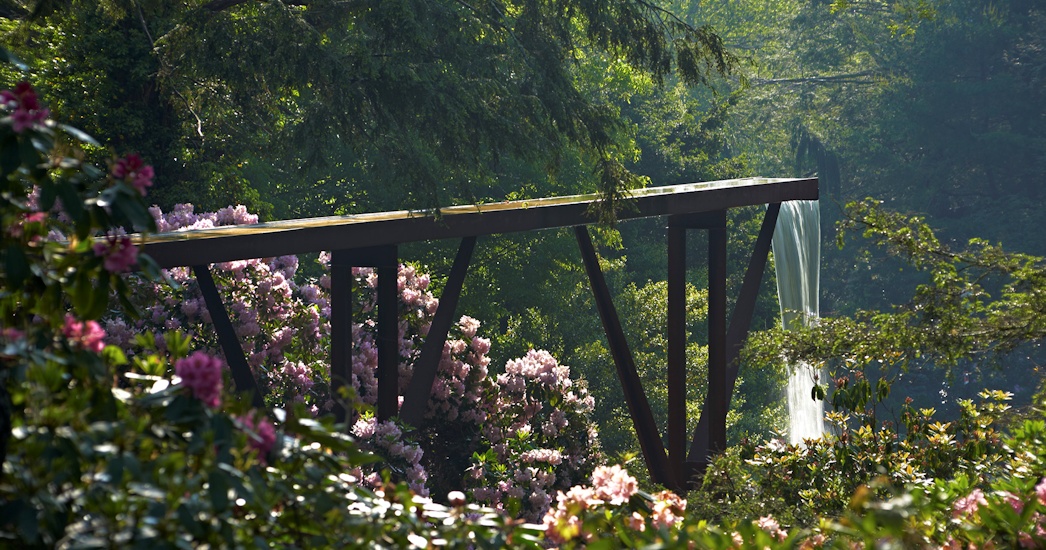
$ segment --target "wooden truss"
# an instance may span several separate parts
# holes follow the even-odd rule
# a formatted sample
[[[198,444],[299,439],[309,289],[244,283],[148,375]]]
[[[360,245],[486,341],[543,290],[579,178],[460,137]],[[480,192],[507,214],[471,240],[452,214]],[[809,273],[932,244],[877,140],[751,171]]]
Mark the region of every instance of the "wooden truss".
[[[668,363],[666,376],[669,404],[666,449],[642,386],[587,229],[594,222],[591,206],[599,200],[595,194],[444,208],[437,212],[405,211],[293,220],[150,235],[142,239],[143,250],[163,268],[191,266],[198,280],[237,390],[249,393],[256,407],[263,401],[208,268],[211,263],[331,250],[331,390],[335,393],[351,379],[353,266],[374,267],[377,271],[378,418],[398,417],[412,425],[422,420],[477,237],[494,234],[573,226],[617,371],[650,475],[655,482],[677,490],[686,488],[705,468],[711,455],[726,448],[726,417],[738,372],[738,353],[747,335],[782,201],[817,199],[818,180],[748,178],[635,190],[618,219],[668,216]],[[450,238],[462,241],[400,409],[398,405],[397,286],[398,244]],[[707,230],[709,263],[708,350],[709,357],[707,395],[687,450],[685,279],[686,236],[689,229]],[[761,204],[768,206],[734,309],[727,325],[726,272],[726,209]],[[341,422],[348,413],[338,404],[334,413]]]

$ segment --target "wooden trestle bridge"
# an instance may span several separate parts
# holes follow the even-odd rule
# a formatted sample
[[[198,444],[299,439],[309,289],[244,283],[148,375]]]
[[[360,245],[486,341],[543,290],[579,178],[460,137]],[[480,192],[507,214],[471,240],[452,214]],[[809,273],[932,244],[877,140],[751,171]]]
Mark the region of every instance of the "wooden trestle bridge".
[[[415,425],[422,419],[477,237],[486,235],[573,226],[618,375],[652,480],[669,488],[682,489],[704,470],[709,456],[726,448],[726,418],[737,375],[739,351],[747,335],[781,202],[818,199],[818,179],[749,178],[658,187],[633,191],[618,219],[666,216],[668,229],[668,363],[666,371],[669,405],[666,450],[642,386],[587,229],[594,221],[590,207],[599,197],[593,194],[442,208],[438,219],[429,212],[402,211],[292,220],[151,235],[145,238],[143,250],[163,268],[191,266],[198,280],[237,390],[250,393],[256,406],[264,404],[208,268],[211,263],[331,250],[331,378],[334,393],[351,378],[352,266],[374,267],[377,271],[378,339],[378,418],[397,417]],[[401,407],[398,411],[397,282],[398,244],[440,239],[460,239],[459,249]],[[686,356],[685,273],[686,233],[691,229],[707,229],[709,266],[708,345],[708,386],[702,414],[689,435],[686,414]],[[726,269],[727,250],[726,211],[731,208],[764,204],[768,206],[733,312],[727,324]],[[347,412],[338,405],[335,413],[343,421]]]

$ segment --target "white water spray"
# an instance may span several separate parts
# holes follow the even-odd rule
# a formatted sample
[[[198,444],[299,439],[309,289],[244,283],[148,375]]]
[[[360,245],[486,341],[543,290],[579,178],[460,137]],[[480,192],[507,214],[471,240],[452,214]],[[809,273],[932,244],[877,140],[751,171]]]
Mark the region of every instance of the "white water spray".
[[[819,205],[818,201],[790,201],[782,203],[772,242],[783,326],[786,330],[799,326],[809,326],[816,322],[819,312],[820,226]],[[823,401],[811,399],[811,390],[821,374],[808,364],[798,364],[789,375],[787,390],[789,418],[789,443],[797,444],[808,438],[818,438],[824,433],[824,419]]]

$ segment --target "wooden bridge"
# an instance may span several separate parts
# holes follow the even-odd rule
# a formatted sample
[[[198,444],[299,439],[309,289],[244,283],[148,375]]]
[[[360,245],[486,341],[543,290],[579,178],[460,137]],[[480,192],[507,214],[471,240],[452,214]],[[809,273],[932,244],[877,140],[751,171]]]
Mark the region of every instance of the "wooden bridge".
[[[633,191],[618,219],[668,216],[668,361],[666,377],[669,403],[666,450],[643,389],[587,229],[594,221],[591,206],[600,199],[593,194],[442,208],[439,213],[407,211],[302,219],[149,235],[143,240],[143,250],[163,268],[191,266],[198,280],[238,391],[251,392],[256,407],[264,404],[209,270],[211,263],[331,250],[331,388],[334,393],[351,379],[352,266],[376,267],[378,276],[378,390],[377,413],[382,420],[397,416],[416,425],[426,413],[427,401],[478,236],[573,226],[617,371],[650,475],[655,482],[677,490],[684,488],[706,467],[709,456],[726,448],[726,416],[738,371],[737,357],[749,329],[781,202],[818,199],[818,180],[749,178],[651,188]],[[397,286],[398,244],[440,239],[460,239],[459,249],[401,407],[398,408]],[[686,236],[689,229],[707,229],[709,297],[708,314],[708,384],[703,413],[689,434],[686,415],[686,359],[685,270]],[[731,208],[764,204],[768,206],[732,315],[727,323],[726,274],[727,243],[726,210]],[[337,404],[335,414],[343,421],[347,412]]]

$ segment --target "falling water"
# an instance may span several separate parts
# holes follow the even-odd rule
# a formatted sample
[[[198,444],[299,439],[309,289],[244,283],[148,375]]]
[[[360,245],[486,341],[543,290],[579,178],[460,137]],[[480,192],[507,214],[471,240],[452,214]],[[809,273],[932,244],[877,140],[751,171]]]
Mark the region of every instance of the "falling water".
[[[786,330],[798,326],[809,326],[816,321],[819,313],[820,229],[819,203],[815,201],[790,201],[782,203],[772,243],[777,276],[779,298],[783,325]],[[811,399],[811,391],[820,373],[809,365],[801,363],[793,368],[789,377],[787,391],[789,418],[789,438],[791,443],[797,444],[808,438],[819,438],[824,431],[823,402]]]

